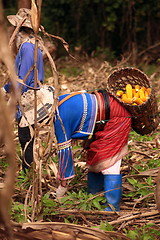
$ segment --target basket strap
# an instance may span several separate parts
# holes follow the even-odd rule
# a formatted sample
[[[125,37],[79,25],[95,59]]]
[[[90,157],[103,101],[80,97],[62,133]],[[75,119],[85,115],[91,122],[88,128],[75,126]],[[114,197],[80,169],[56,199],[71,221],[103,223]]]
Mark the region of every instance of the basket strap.
[[[108,92],[105,90],[99,90],[98,92],[102,93],[104,99],[105,109],[105,120],[108,120],[109,122],[110,118],[110,101]]]
[[[81,92],[75,92],[73,93],[72,93],[68,95],[59,102],[58,105],[59,107],[62,103],[63,105],[63,102],[67,101],[67,100],[76,95],[81,94],[83,93]]]

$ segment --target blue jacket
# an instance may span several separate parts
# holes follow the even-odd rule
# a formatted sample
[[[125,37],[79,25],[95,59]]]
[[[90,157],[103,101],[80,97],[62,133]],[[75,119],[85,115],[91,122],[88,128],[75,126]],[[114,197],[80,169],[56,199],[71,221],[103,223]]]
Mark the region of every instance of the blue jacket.
[[[58,142],[58,147],[59,169],[59,179],[66,179],[70,178],[74,176],[74,165],[72,153],[71,139],[88,139],[89,136],[93,134],[93,132],[95,125],[97,114],[97,103],[96,96],[93,94],[85,93],[81,93],[66,100],[62,105],[60,105],[56,114],[55,122],[54,124],[56,137]],[[67,95],[63,95],[59,97],[59,101],[60,101]]]
[[[15,64],[17,76],[22,80],[23,80],[28,72],[33,67],[34,63],[34,44],[28,42],[24,42],[21,46],[17,55],[16,58]],[[42,53],[40,49],[39,50],[38,48],[37,70],[38,68],[38,80],[41,82],[45,81],[44,80],[44,69],[43,58]],[[32,70],[29,75],[25,83],[27,85],[31,87],[34,87],[34,70]],[[17,83],[17,87],[19,88],[22,87],[22,94],[28,90],[29,88],[26,86],[19,83]],[[10,82],[4,86],[4,88],[8,93],[11,89],[11,82]],[[18,109],[16,118],[18,119],[21,115],[21,113],[19,109]]]

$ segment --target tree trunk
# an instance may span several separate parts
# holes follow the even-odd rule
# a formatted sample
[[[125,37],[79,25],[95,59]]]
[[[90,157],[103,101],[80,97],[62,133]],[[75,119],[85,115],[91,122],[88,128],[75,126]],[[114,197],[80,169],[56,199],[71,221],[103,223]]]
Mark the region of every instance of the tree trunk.
[[[18,0],[18,9],[22,8],[26,8],[30,9],[31,7],[31,0]]]

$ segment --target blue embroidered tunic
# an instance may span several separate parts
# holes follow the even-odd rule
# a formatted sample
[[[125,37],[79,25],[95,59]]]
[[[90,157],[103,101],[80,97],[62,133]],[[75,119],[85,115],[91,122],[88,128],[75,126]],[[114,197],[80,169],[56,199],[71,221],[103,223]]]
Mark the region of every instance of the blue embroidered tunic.
[[[73,96],[60,105],[56,113],[55,124],[54,122],[55,128],[55,132],[58,143],[58,157],[59,161],[58,178],[61,179],[68,179],[74,177],[74,163],[72,153],[71,139],[88,139],[89,136],[93,134],[93,132],[95,125],[97,114],[97,102],[95,94],[84,93],[80,93],[79,95]],[[68,95],[63,95],[59,97],[59,101],[60,101]]]

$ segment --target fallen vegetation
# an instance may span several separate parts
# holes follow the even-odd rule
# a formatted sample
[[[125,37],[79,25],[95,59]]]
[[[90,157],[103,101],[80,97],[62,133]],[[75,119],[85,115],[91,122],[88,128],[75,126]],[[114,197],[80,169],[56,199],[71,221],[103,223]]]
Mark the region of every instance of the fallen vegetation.
[[[12,204],[10,212],[13,225],[15,239],[78,239],[159,239],[160,235],[159,231],[160,223],[156,200],[156,181],[160,165],[159,142],[159,128],[151,134],[142,136],[133,131],[130,133],[129,146],[129,153],[123,160],[121,170],[123,177],[123,196],[121,204],[121,211],[118,213],[105,213],[103,204],[104,200],[103,193],[95,195],[87,194],[87,184],[86,180],[87,170],[85,166],[85,152],[82,148],[82,141],[73,141],[73,148],[76,170],[76,177],[69,183],[69,190],[64,198],[59,202],[55,196],[55,191],[58,184],[56,177],[57,167],[57,160],[55,142],[52,141],[51,151],[45,155],[43,154],[42,165],[42,171],[39,185],[42,189],[41,196],[39,196],[38,208],[34,215],[34,223],[32,218],[33,214],[32,203],[33,174],[31,169],[26,176],[21,170],[21,162],[20,158],[21,152],[17,138],[17,133],[15,127],[15,140],[17,147],[17,161],[18,165],[15,191],[12,200]],[[126,66],[127,62],[121,62],[113,67],[107,62],[101,61],[97,59],[83,59],[79,61],[71,60],[67,58],[56,62],[59,74],[60,90],[59,94],[85,89],[91,92],[96,89],[105,88],[106,84],[106,79],[112,71],[118,67]],[[159,81],[159,72],[150,73],[151,80],[156,92],[159,106],[160,93],[158,87]],[[38,148],[44,153],[47,149],[46,132],[48,130],[46,126],[41,133]],[[0,176],[2,186],[6,167],[7,166],[5,160],[2,146],[1,151]],[[49,76],[46,76],[46,83],[50,82],[49,69],[45,69]],[[3,234],[2,228],[1,233]]]

